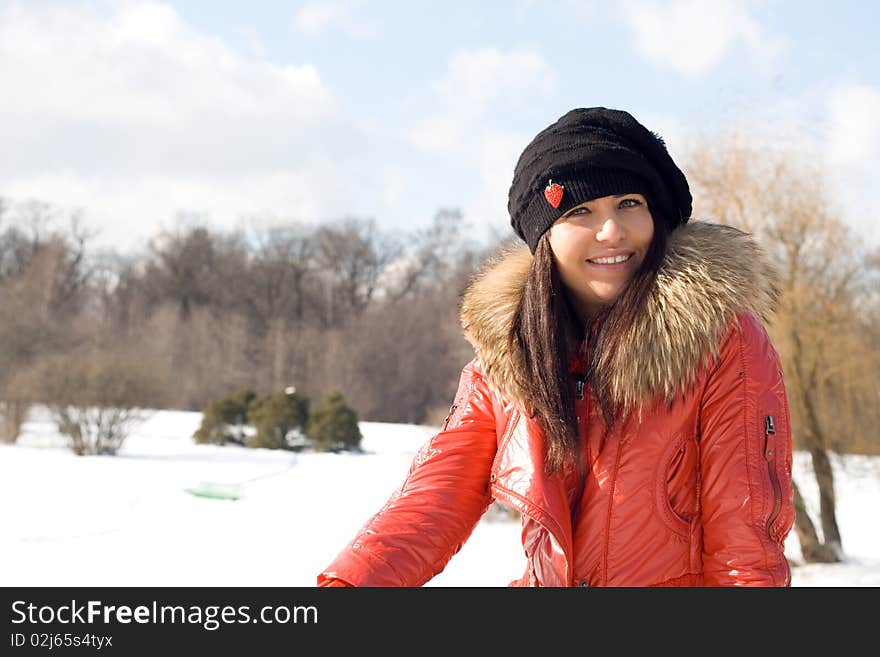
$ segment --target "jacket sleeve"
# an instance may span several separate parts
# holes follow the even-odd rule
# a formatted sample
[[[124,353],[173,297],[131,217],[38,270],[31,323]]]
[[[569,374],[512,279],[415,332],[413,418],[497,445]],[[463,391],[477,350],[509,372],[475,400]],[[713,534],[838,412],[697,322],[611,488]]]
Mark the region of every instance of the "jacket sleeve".
[[[739,325],[732,321],[723,340],[719,361],[707,380],[700,411],[701,509],[703,532],[703,571],[706,586],[790,586],[790,569],[784,553],[784,541],[794,522],[792,495],[792,448],[789,410],[780,359],[764,328],[752,314],[738,314]]]
[[[318,586],[346,584],[354,586],[421,586],[442,570],[455,553],[459,551],[490,504],[489,477],[497,446],[492,394],[477,367],[476,357],[462,371],[454,402],[442,429],[422,446],[414,458],[405,479],[380,510],[368,520],[354,538],[318,577]]]

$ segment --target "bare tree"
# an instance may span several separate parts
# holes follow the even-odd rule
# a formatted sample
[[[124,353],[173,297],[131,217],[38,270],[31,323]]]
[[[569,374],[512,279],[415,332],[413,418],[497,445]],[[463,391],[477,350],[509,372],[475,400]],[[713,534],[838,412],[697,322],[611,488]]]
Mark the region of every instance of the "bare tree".
[[[688,174],[695,196],[695,215],[733,225],[755,234],[781,270],[781,304],[770,331],[786,369],[795,447],[810,453],[819,490],[819,514],[822,532],[821,543],[795,484],[796,529],[806,561],[839,561],[844,555],[836,517],[833,473],[829,450],[848,451],[852,443],[836,440],[844,426],[864,426],[863,411],[853,401],[868,394],[875,408],[879,400],[874,372],[879,364],[877,348],[872,350],[861,325],[868,320],[866,307],[860,302],[868,291],[866,256],[852,232],[841,221],[822,182],[822,172],[794,153],[755,146],[736,134],[711,146],[705,143],[696,145],[689,160]]]
[[[181,317],[187,319],[195,307],[206,306],[212,302],[215,290],[217,239],[207,228],[200,227],[181,232],[166,232],[151,242],[152,259],[148,262],[143,278],[144,282],[156,303],[171,299],[177,303]]]
[[[448,289],[447,285],[461,260],[470,254],[471,246],[466,237],[468,230],[460,209],[442,208],[434,216],[432,223],[425,229],[418,230],[407,240],[408,248],[386,267],[381,278],[382,299],[394,302],[407,298],[411,299],[429,293],[435,293]]]
[[[70,447],[77,455],[94,454],[115,454],[136,424],[145,419],[149,409],[163,407],[165,387],[162,378],[153,363],[144,361],[129,354],[106,351],[84,351],[47,356],[36,361],[21,379],[23,389],[31,402],[46,404],[60,432],[68,437]]]
[[[75,326],[88,300],[91,269],[86,257],[86,243],[90,236],[75,213],[66,217],[69,225],[65,228],[61,224],[65,214],[47,203],[31,202],[15,205],[4,202],[2,206],[2,218],[10,224],[0,235],[0,398],[0,417],[3,441],[14,442],[28,411],[28,401],[21,396],[16,380],[17,374],[41,354],[55,352],[68,348],[83,338]]]
[[[315,270],[316,241],[312,231],[303,225],[292,224],[273,228],[258,232],[252,237],[253,251],[248,270],[248,288],[242,292],[246,295],[246,308],[249,314],[256,317],[265,328],[272,320],[283,319],[298,323],[304,319],[308,297],[306,286],[309,277]]]
[[[7,388],[3,393],[0,402],[0,442],[10,444],[16,442],[29,412],[30,408],[30,404],[26,401],[15,398],[18,396],[16,388],[8,383]]]
[[[401,254],[401,247],[388,237],[379,234],[373,220],[361,220],[348,218],[335,225],[326,225],[319,228],[315,236],[317,248],[316,259],[326,290],[326,315],[325,324],[329,326],[338,325],[347,316],[360,314],[371,301],[381,275],[386,266]]]
[[[256,387],[268,390],[280,390],[286,386],[291,364],[288,349],[287,332],[303,327],[309,314],[317,316],[310,282],[316,268],[314,230],[299,224],[290,224],[255,232],[250,241],[252,249],[246,274],[237,284],[238,302],[232,307],[241,307],[244,315],[250,319],[256,340],[261,340],[269,366],[261,371],[263,382]]]

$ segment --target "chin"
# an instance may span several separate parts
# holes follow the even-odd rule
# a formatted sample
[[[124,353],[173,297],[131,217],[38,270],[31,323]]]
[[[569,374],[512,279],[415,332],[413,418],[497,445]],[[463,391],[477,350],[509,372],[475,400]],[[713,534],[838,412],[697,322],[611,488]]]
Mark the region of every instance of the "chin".
[[[598,300],[602,305],[609,305],[613,303],[620,295],[623,289],[622,287],[621,289],[612,291],[604,291],[600,293],[594,291],[593,294]]]

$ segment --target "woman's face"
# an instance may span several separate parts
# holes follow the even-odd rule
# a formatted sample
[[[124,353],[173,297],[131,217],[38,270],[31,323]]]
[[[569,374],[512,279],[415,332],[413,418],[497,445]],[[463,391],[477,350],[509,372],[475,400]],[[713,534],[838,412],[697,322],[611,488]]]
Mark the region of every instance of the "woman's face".
[[[575,306],[584,321],[588,321],[595,317],[603,307],[611,304],[618,296],[643,262],[653,237],[654,230],[652,217],[645,196],[635,193],[595,198],[569,210],[553,224],[548,232],[548,239],[561,277]]]

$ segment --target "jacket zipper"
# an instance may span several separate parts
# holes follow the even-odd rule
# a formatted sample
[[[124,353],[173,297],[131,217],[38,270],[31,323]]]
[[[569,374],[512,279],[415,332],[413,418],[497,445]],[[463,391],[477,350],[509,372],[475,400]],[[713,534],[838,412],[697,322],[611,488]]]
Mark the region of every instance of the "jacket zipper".
[[[771,527],[779,512],[781,504],[781,493],[775,470],[774,439],[771,437],[776,435],[775,421],[772,415],[765,416],[765,458],[768,463],[768,469],[770,478],[774,491],[774,507],[767,521],[765,528],[767,534],[772,540]]]
[[[571,516],[572,526],[573,528],[576,524],[580,509],[580,505],[585,487],[586,475],[586,470],[590,466],[589,445],[586,444],[587,436],[582,430],[583,423],[589,421],[590,413],[590,402],[588,399],[582,410],[584,415],[577,414],[577,422],[579,438],[583,437],[585,444],[580,447],[581,451],[581,455],[579,461],[579,486],[578,491],[575,497],[572,501],[572,511]],[[576,386],[575,393],[578,400],[584,400],[585,379],[580,375],[576,380]]]
[[[566,570],[564,574],[565,581],[569,581],[571,577],[571,547],[567,550],[559,534],[553,530],[529,512],[527,504],[517,505],[517,501],[523,503],[528,502],[525,498],[514,492],[498,484],[494,463],[489,481],[491,487],[496,491],[504,494],[503,498],[511,507],[519,509],[520,513],[529,518],[540,526],[550,535],[554,537],[558,544],[562,546],[566,564]],[[513,432],[519,417],[519,411],[514,409],[503,434],[498,444],[498,453],[502,451]],[[531,573],[533,564],[529,556],[529,568]]]
[[[452,404],[446,417],[443,423],[442,430],[445,431],[448,425],[450,418],[457,408],[457,404]]]

